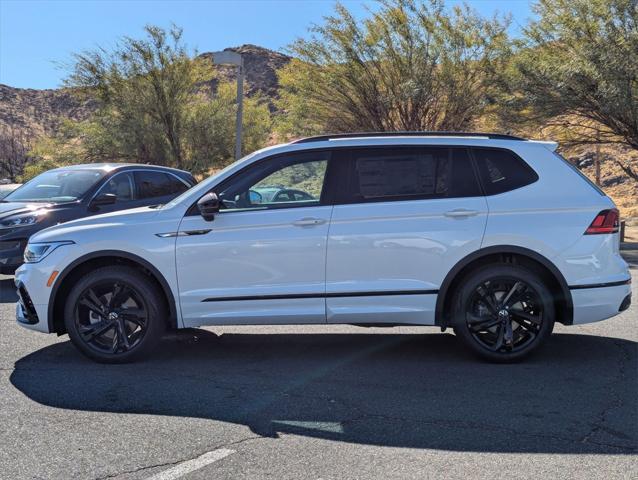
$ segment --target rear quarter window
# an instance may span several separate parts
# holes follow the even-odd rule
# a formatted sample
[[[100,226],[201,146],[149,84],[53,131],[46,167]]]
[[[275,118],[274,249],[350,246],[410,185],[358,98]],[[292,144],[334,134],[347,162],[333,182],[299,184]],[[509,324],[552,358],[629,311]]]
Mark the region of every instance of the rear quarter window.
[[[556,152],[553,152],[556,157],[567,165],[571,169],[575,172],[593,189],[602,196],[606,196],[605,192],[601,189],[593,182],[575,165]]]
[[[477,164],[482,185],[486,195],[492,195],[506,192],[514,190],[536,182],[539,177],[533,169],[517,155],[511,151],[502,149],[474,148],[472,150]]]

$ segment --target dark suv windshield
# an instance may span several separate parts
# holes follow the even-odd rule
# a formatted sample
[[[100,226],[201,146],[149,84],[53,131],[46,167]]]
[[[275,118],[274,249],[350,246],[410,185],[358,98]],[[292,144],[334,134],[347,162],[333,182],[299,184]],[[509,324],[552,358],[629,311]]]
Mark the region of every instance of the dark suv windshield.
[[[103,177],[104,172],[100,170],[58,170],[45,172],[39,175],[5,197],[2,201],[9,202],[48,202],[57,203],[75,201],[81,197],[99,180]]]

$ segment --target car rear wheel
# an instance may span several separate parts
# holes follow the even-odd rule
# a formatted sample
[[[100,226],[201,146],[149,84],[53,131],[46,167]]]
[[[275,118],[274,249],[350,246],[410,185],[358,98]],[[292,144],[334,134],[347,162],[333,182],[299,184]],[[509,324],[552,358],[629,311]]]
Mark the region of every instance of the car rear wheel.
[[[542,344],[552,332],[555,318],[555,310],[551,293],[537,274],[521,266],[507,265],[496,265],[480,268],[465,277],[455,295],[453,303],[454,309],[453,317],[455,333],[476,353],[488,360],[498,362],[509,362],[518,360],[528,355]]]
[[[164,303],[159,289],[147,276],[133,268],[125,266],[112,266],[98,269],[80,278],[71,290],[65,304],[65,326],[72,342],[81,352],[93,360],[103,363],[125,363],[147,356],[161,339],[166,323],[166,313],[162,307]]]

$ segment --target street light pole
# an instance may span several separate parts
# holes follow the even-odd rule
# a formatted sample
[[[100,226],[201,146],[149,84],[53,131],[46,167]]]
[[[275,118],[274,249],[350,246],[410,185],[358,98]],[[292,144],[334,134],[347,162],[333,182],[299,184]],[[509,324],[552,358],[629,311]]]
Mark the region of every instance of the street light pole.
[[[240,56],[240,62],[238,66],[237,79],[237,96],[236,131],[235,159],[237,160],[241,158],[242,154],[242,128],[243,106],[243,91],[244,69],[243,57]]]
[[[242,128],[243,106],[243,94],[244,66],[243,57],[241,54],[228,50],[217,52],[212,52],[213,64],[228,64],[237,66],[237,90],[236,99],[237,103],[236,126],[235,159],[241,158],[242,150]]]

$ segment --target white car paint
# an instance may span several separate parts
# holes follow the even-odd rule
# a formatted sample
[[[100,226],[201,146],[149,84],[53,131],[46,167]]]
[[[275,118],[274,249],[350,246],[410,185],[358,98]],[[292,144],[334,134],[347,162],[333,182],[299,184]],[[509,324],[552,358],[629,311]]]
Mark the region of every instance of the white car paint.
[[[618,234],[582,235],[599,211],[613,207],[613,202],[595,190],[553,155],[554,143],[470,137],[363,137],[287,144],[257,151],[195,186],[160,209],[143,208],[77,220],[38,232],[29,242],[71,241],[75,244],[60,247],[38,263],[25,264],[16,271],[15,282],[28,290],[39,319],[38,324],[25,324],[20,304],[17,308],[18,321],[24,327],[49,333],[49,306],[53,289],[46,284],[53,271],[63,271],[85,257],[102,251],[127,253],[145,260],[163,277],[175,302],[178,327],[225,324],[322,323],[400,323],[434,325],[437,291],[450,271],[460,260],[485,247],[517,246],[532,250],[554,265],[571,287],[626,281],[631,276],[618,251]],[[504,194],[466,198],[307,207],[286,209],[220,212],[211,223],[198,215],[186,215],[198,199],[238,171],[272,155],[318,149],[393,146],[431,145],[504,148],[519,154],[539,175],[539,181]],[[630,284],[601,288],[581,288],[570,291],[574,306],[574,323],[593,322],[616,314],[623,298],[630,293]],[[413,294],[380,296],[381,292],[414,290]],[[193,230],[211,230],[204,235],[181,236]],[[284,298],[259,299],[265,295]],[[472,215],[453,213],[466,210]]]
[[[346,297],[327,298],[327,319],[329,323],[352,323],[352,317],[372,318],[371,311],[378,312],[379,321],[387,322],[389,318],[398,323],[435,324],[435,297],[432,293],[439,289],[446,275],[457,262],[480,247],[487,218],[487,203],[485,197],[476,197],[344,205],[336,205],[333,211],[329,237],[326,270],[326,290],[328,294],[348,293],[354,295]],[[429,294],[415,296],[405,295],[386,296],[372,300],[367,296],[357,296],[356,292],[381,292],[422,291]]]
[[[180,290],[180,299],[184,324],[192,326],[208,323],[320,323],[325,321],[325,301],[321,297],[218,302],[213,300],[219,298],[254,297],[262,296],[319,294],[325,292],[325,271],[327,235],[332,209],[331,205],[316,207],[219,213],[213,222],[206,222],[200,215],[184,217],[179,228],[180,232],[214,228],[214,235],[177,236],[176,257]],[[294,224],[310,217],[317,219],[321,223],[307,226]]]

